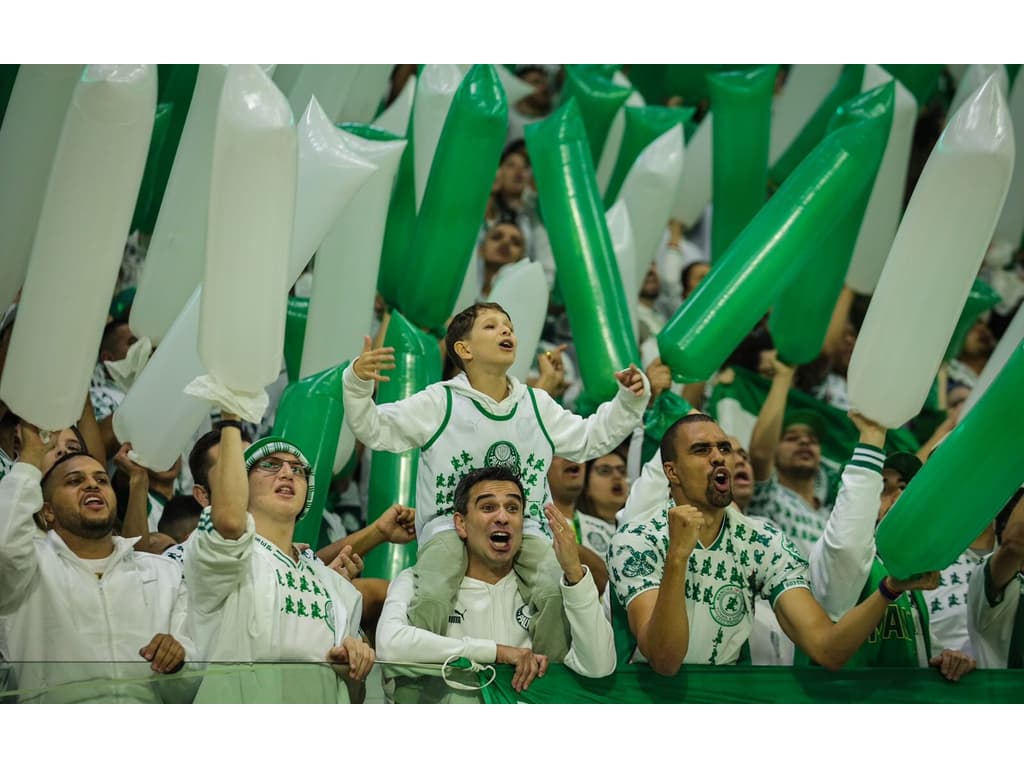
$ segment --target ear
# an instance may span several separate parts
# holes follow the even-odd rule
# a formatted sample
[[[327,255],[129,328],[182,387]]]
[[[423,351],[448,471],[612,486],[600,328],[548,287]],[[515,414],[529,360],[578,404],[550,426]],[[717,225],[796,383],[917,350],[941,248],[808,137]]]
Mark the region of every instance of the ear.
[[[666,461],[663,465],[664,472],[669,481],[670,485],[680,485],[678,474],[676,472],[674,464]]]
[[[100,353],[100,362],[112,361],[112,353],[103,349]]]
[[[50,502],[44,502],[44,503],[40,511],[40,515],[47,528],[49,529],[53,528],[55,520],[55,516]]]
[[[460,538],[464,541],[466,540],[468,535],[465,526],[465,518],[461,513],[455,512],[453,518],[455,528]]]
[[[206,490],[202,485],[194,485],[192,492],[193,498],[204,508],[211,504],[208,492]]]
[[[468,346],[464,340],[455,341],[453,348],[456,353],[464,362],[472,359],[472,354]]]

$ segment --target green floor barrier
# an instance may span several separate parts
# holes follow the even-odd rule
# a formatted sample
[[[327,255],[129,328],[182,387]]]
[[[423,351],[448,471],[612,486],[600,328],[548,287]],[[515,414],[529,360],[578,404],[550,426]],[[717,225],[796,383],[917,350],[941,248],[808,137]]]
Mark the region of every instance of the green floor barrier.
[[[1024,479],[1021,461],[1021,437],[1024,433],[1024,412],[1020,407],[1020,397],[1024,389],[1024,345],[1020,345],[987,390],[954,430],[938,447],[909,484],[877,529],[876,538],[878,554],[894,578],[902,579],[918,573],[944,569],[956,560],[1000,511]],[[969,477],[964,471],[969,466]]]
[[[1002,301],[1001,296],[990,286],[986,282],[976,279],[972,285],[963,310],[955,328],[948,347],[944,357],[946,361],[956,358],[960,353],[967,335],[982,314],[996,306]]]
[[[782,183],[801,161],[826,134],[830,122],[839,106],[859,93],[863,79],[865,65],[845,65],[837,82],[793,141],[771,168],[769,175],[770,182],[776,187]]]
[[[819,356],[836,302],[841,292],[867,206],[887,143],[892,123],[895,100],[895,83],[889,83],[857,96],[841,105],[831,121],[828,130],[832,132],[847,126],[861,124],[865,130],[877,133],[877,156],[864,158],[867,182],[845,214],[838,218],[835,229],[824,241],[818,244],[805,269],[801,270],[781,293],[770,317],[769,328],[780,358],[791,366],[810,362]]]
[[[829,234],[873,176],[871,161],[878,155],[879,132],[868,125],[853,124],[829,135],[809,155],[743,231],[703,281],[658,334],[659,357],[670,366],[677,381],[707,381],[774,302],[788,283],[802,270],[815,249]]]
[[[591,160],[595,167],[599,161],[602,150],[614,117],[629,97],[632,89],[614,83],[610,78],[588,68],[569,65],[566,69],[566,79],[561,94],[561,104],[566,104],[574,98],[585,128]]]
[[[398,289],[399,307],[405,316],[421,327],[432,328],[444,326],[452,313],[472,255],[498,165],[508,126],[508,114],[504,90],[492,65],[475,65],[460,84],[450,108],[437,147],[413,233],[410,252],[414,257],[405,262],[404,275]],[[382,264],[382,271],[390,265]]]
[[[712,201],[713,207],[711,260],[715,263],[762,207],[766,196],[772,99],[777,66],[770,65],[752,69],[723,72],[708,75],[712,109],[714,113],[713,134],[713,168]]]
[[[294,541],[308,543],[315,547],[318,543],[324,506],[330,489],[334,459],[344,412],[342,401],[342,375],[347,363],[334,367],[292,383],[284,391],[277,409],[272,433],[296,444],[313,467],[315,480],[313,501],[309,511],[297,523],[293,537]]]
[[[572,704],[595,703],[633,704],[676,703],[1024,703],[1024,671],[974,670],[956,683],[947,682],[934,669],[866,669],[830,671],[810,668],[685,666],[673,677],[658,676],[646,665],[635,665],[619,669],[611,676],[599,679],[583,678],[561,664],[551,664],[544,677],[535,679],[525,692],[517,694],[511,687],[513,667],[498,664],[496,681],[481,691],[486,703],[552,703]],[[481,684],[490,676],[481,673]]]
[[[437,339],[420,331],[398,312],[393,312],[382,345],[395,348],[395,368],[389,375],[390,381],[380,383],[376,400],[378,404],[395,402],[407,398],[441,378],[440,352]],[[412,507],[416,506],[416,480],[419,448],[397,454],[374,450],[372,457],[367,513],[367,522],[372,523],[391,505],[397,503]],[[364,576],[388,579],[392,579],[403,569],[415,564],[416,542],[403,545],[387,543],[374,548],[365,558]]]
[[[581,377],[588,395],[600,402],[613,398],[618,386],[613,373],[640,359],[632,330],[625,295],[595,178],[595,173],[581,117],[573,99],[544,120],[527,126],[525,132],[542,209],[574,338]]]
[[[616,161],[604,198],[605,208],[610,207],[615,201],[630,169],[643,150],[653,141],[677,124],[683,126],[684,130],[691,123],[694,112],[694,108],[648,107],[625,107],[625,122],[622,141]]]

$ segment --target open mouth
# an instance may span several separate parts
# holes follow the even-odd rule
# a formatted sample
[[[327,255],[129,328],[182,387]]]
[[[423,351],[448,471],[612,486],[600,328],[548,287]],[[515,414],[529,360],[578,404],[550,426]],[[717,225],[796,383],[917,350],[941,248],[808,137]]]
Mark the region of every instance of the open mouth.
[[[577,477],[581,474],[582,466],[579,464],[573,464],[565,467],[564,473],[572,477]]]
[[[735,472],[732,477],[734,484],[738,482],[745,484],[749,484],[751,481],[751,477],[749,473],[745,470],[742,469]]]
[[[514,350],[514,342],[507,339],[499,342],[499,347],[508,350]]]
[[[512,537],[510,533],[503,531],[496,531],[491,533],[489,538],[494,548],[500,551],[506,551],[510,548]]]
[[[286,497],[291,498],[295,496],[295,491],[293,486],[287,485],[283,485],[278,487],[275,491],[276,494],[282,496]]]
[[[713,470],[711,478],[715,489],[721,492],[729,491],[731,487],[731,476],[729,471],[725,468],[720,468]]]
[[[102,510],[106,509],[106,501],[98,494],[87,494],[83,500],[83,506],[89,509],[98,510]]]
[[[623,483],[617,482],[612,485],[611,490],[612,494],[616,496],[624,496],[626,493],[626,487]]]

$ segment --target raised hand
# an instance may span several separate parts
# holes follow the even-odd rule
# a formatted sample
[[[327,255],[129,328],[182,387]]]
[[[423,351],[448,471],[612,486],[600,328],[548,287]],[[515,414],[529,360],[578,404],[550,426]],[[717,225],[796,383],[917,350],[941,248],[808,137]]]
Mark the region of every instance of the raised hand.
[[[390,507],[375,521],[374,525],[387,542],[398,544],[405,544],[415,540],[415,509],[396,503]]]
[[[367,381],[387,382],[391,380],[383,374],[379,371],[395,369],[394,347],[381,347],[373,349],[370,337],[365,335],[362,352],[353,364],[353,369],[358,378]]]
[[[636,396],[639,397],[643,395],[644,389],[644,385],[643,378],[640,371],[635,364],[631,364],[627,369],[615,373],[615,377],[619,384],[626,388]]]
[[[689,557],[696,545],[704,519],[703,514],[691,505],[681,505],[671,508],[668,512],[669,550],[681,556]]]
[[[553,535],[553,544],[556,557],[570,586],[579,582],[585,576],[579,557],[579,551],[576,539],[574,527],[553,504],[549,503],[544,508],[544,513]]]

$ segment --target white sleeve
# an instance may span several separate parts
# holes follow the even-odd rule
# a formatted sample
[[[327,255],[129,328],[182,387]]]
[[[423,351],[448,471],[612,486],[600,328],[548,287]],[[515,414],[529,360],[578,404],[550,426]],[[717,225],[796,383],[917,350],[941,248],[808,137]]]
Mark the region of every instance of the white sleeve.
[[[990,555],[972,574],[969,581],[967,603],[967,617],[969,640],[979,668],[1006,668],[1014,627],[1014,620],[1018,610],[1021,597],[1020,581],[1022,577],[1018,574],[995,597],[995,602],[990,602],[986,588],[991,577],[989,569]]]
[[[867,580],[875,554],[874,536],[882,488],[881,470],[885,459],[884,452],[873,446],[859,444],[855,449],[852,458],[843,471],[841,485],[833,508],[821,537],[812,547],[809,558],[809,576],[813,593],[832,619],[837,620],[856,604]]]
[[[408,607],[414,592],[412,569],[405,569],[391,582],[376,630],[376,644],[379,662],[406,663],[442,663],[451,656],[464,657],[478,663],[494,663],[496,656],[497,643],[492,640],[469,638],[449,638],[409,625],[407,617]]]
[[[587,419],[564,409],[543,390],[533,389],[542,423],[553,443],[555,455],[574,461],[585,461],[607,454],[629,437],[635,427],[642,424],[643,416],[650,394],[650,383],[641,371],[645,391],[638,397],[620,384],[615,398],[600,405],[596,412]]]
[[[586,572],[583,579],[570,587],[562,580],[561,589],[564,609],[569,622],[572,639],[571,647],[564,660],[566,666],[581,675],[593,678],[605,677],[615,672],[616,660],[612,627],[604,613],[593,577],[589,569],[584,566]]]
[[[210,525],[208,529],[200,526],[186,539],[183,565],[186,584],[193,609],[202,614],[210,614],[220,609],[229,596],[240,587],[250,565],[255,537],[255,523],[251,513],[246,514],[246,531],[237,539],[226,539]]]
[[[649,461],[644,464],[640,476],[631,486],[624,508],[617,513],[616,520],[619,526],[661,510],[669,498],[669,483],[665,474],[661,454],[659,449]]]
[[[345,420],[357,439],[371,449],[398,453],[423,446],[434,434],[440,426],[445,414],[445,395],[443,386],[435,385],[395,403],[376,405],[372,398],[374,382],[361,380],[354,372],[354,359],[343,373],[343,399]]]
[[[34,542],[35,526],[31,516],[42,508],[43,502],[40,483],[42,475],[39,469],[29,464],[18,462],[0,482],[0,583],[3,587],[0,591],[0,615],[14,612],[28,595],[30,586],[36,577],[39,565]]]

